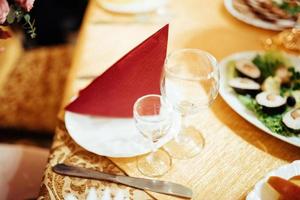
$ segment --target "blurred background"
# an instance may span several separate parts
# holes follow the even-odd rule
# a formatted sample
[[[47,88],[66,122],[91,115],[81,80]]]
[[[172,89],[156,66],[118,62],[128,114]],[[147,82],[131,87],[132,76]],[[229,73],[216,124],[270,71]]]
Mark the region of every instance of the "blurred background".
[[[44,147],[49,147],[52,139],[54,130],[57,123],[57,114],[62,98],[64,86],[71,63],[73,48],[76,42],[77,36],[88,1],[84,0],[36,0],[31,13],[31,18],[35,20],[37,37],[32,39],[21,31],[21,27],[13,27],[14,31],[14,37],[7,40],[0,41],[0,46],[5,46],[5,53],[0,54],[0,142],[36,145]]]
[[[80,26],[84,13],[88,0],[36,0],[34,6],[31,12],[31,16],[35,19],[36,23],[37,31],[37,37],[33,40],[27,37],[25,41],[26,47],[30,47],[45,46],[61,44],[70,42],[76,34]]]

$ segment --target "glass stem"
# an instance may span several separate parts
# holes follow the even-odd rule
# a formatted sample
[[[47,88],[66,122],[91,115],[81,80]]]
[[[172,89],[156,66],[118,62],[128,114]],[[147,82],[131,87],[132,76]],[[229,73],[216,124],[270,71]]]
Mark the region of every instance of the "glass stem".
[[[154,153],[157,151],[157,148],[156,148],[154,143],[151,137],[150,142],[151,148],[151,152]]]
[[[154,143],[152,139],[153,138],[149,138],[149,140],[151,147],[151,153],[147,155],[149,156],[147,156],[149,160],[147,161],[152,162],[153,161],[155,152],[157,151],[157,148],[156,148]]]
[[[180,127],[181,125],[180,130],[175,136],[175,141],[178,142],[179,142],[180,135],[182,134],[186,127],[185,121],[186,115],[185,113],[181,113],[180,117],[181,121],[180,124],[181,122]]]

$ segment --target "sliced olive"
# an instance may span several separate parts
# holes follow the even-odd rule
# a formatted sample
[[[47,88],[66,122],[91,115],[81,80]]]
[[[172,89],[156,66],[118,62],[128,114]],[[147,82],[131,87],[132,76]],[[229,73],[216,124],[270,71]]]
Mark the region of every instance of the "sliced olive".
[[[287,99],[287,104],[292,107],[295,106],[296,102],[296,100],[293,96],[289,96]]]

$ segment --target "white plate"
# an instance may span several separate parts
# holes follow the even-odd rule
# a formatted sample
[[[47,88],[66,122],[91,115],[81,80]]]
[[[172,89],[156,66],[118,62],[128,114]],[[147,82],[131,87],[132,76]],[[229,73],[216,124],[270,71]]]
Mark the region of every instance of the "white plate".
[[[65,119],[66,127],[70,135],[76,143],[87,150],[96,154],[111,157],[131,157],[147,153],[151,151],[151,147],[147,139],[140,134],[135,126],[133,119],[119,118],[114,118],[96,117],[90,116],[74,113],[67,111],[65,114]],[[167,135],[159,140],[156,145],[158,147],[162,146],[173,138],[173,134],[179,129],[179,123],[174,123]],[[178,116],[174,115],[176,121],[178,121]]]
[[[279,139],[294,145],[300,147],[300,137],[292,136],[294,137],[287,137],[274,133],[267,128],[263,123],[259,121],[255,115],[250,111],[238,100],[237,95],[233,90],[228,84],[227,75],[228,73],[227,68],[228,70],[227,63],[230,61],[234,60],[247,59],[252,60],[257,54],[262,52],[252,51],[250,52],[243,52],[234,54],[222,60],[219,64],[220,72],[221,76],[220,83],[220,94],[229,106],[241,116],[248,121],[260,129],[273,136]],[[298,67],[299,69],[300,67],[300,59],[295,56],[294,56],[286,54],[284,55],[290,60],[293,65]]]
[[[121,3],[115,2],[112,0],[97,0],[100,5],[107,10],[118,13],[131,14],[136,14],[143,13],[152,12],[163,6],[167,3],[167,0],[131,0],[127,2],[129,3]]]
[[[300,175],[300,161],[294,161],[293,163],[286,165],[283,166],[269,173],[261,180],[256,184],[253,190],[247,196],[246,200],[271,200],[278,199],[279,195],[278,194],[272,187],[267,184],[267,180],[268,180],[270,176],[277,176],[285,179],[289,179],[295,176]]]
[[[270,30],[274,30],[279,31],[285,29],[286,27],[279,26],[278,24],[273,23],[265,21],[257,17],[250,16],[236,10],[233,5],[233,0],[224,0],[224,4],[228,12],[233,16],[239,20],[251,25],[261,28]]]
[[[48,155],[48,151],[44,149],[39,148],[22,146],[18,145],[14,145],[0,144],[0,150],[1,154],[0,159],[0,200],[11,199],[19,199],[36,198],[38,195],[40,189],[40,185],[44,171],[45,166],[47,162]]]

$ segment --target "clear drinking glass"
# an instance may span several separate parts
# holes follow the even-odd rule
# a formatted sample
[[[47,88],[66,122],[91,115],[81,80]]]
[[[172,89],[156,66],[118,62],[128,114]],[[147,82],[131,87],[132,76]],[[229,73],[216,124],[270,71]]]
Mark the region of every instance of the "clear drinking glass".
[[[195,127],[186,127],[185,120],[186,116],[198,113],[201,109],[206,108],[214,101],[218,93],[219,85],[219,71],[217,67],[217,62],[215,58],[207,52],[196,49],[181,49],[172,53],[167,57],[164,68],[164,73],[161,82],[161,90],[163,98],[171,104],[175,111],[179,112],[181,116],[181,130],[176,134],[175,139],[164,146],[165,150],[174,158],[181,159],[186,159],[194,157],[200,152],[204,145],[204,139],[200,133]]]
[[[161,138],[166,135],[170,128],[172,124],[171,109],[164,102],[160,95],[147,95],[140,98],[135,102],[134,107],[134,117],[137,128],[142,135],[147,138],[151,146],[152,152],[146,155],[140,156],[137,160],[137,166],[140,172],[145,175],[150,177],[154,177],[161,176],[167,172],[170,169],[172,162],[170,155],[166,151],[162,150],[156,148],[155,143]]]

